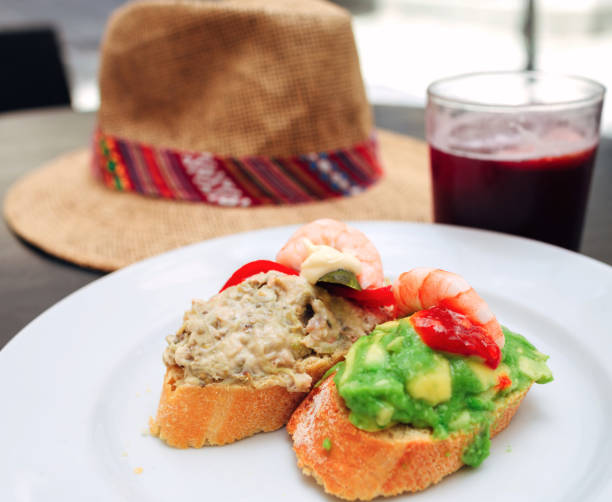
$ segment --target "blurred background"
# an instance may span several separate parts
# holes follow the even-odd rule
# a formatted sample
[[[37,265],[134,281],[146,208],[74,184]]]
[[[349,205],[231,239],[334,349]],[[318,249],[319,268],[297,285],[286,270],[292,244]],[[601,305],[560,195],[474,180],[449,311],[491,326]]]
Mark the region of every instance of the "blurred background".
[[[434,80],[449,75],[476,71],[519,70],[528,67],[531,46],[533,67],[541,70],[587,76],[612,89],[612,0],[334,0],[354,14],[354,27],[364,77],[377,122],[385,128],[422,138],[426,86]],[[17,179],[56,156],[87,144],[95,122],[94,114],[71,112],[93,112],[100,106],[97,79],[101,42],[108,15],[126,0],[0,0],[0,55],[3,69],[0,79],[0,200]],[[37,314],[70,292],[100,276],[100,272],[69,266],[16,239],[6,225],[0,225],[0,315],[3,327],[0,346]],[[612,99],[607,98],[603,115],[603,137],[594,175],[582,249],[584,254],[612,264],[612,171],[609,167],[612,157]],[[65,106],[58,109],[36,110],[42,106]]]
[[[336,0],[339,4],[350,10],[355,18],[354,27],[368,94],[374,104],[424,106],[427,84],[440,77],[472,71],[522,69],[527,65],[526,33],[533,33],[534,65],[536,69],[582,75],[599,81],[608,87],[612,86],[612,66],[608,63],[612,50],[612,0]],[[41,89],[40,69],[45,65],[53,67],[52,55],[39,48],[55,38],[65,69],[65,97],[60,89],[51,101],[67,100],[75,110],[94,111],[99,103],[96,74],[99,60],[99,47],[107,17],[124,0],[3,0],[0,4],[0,52],[5,62],[21,47],[39,53],[39,57],[21,58],[31,68],[21,68],[28,82],[18,84],[22,90],[30,84],[34,89]],[[612,100],[608,99],[603,118],[603,133],[612,134]],[[47,69],[46,86],[59,79],[52,69]],[[37,38],[15,40],[23,30],[30,30]],[[13,97],[11,106],[28,107],[20,105]],[[530,22],[526,16],[531,7],[533,13]]]

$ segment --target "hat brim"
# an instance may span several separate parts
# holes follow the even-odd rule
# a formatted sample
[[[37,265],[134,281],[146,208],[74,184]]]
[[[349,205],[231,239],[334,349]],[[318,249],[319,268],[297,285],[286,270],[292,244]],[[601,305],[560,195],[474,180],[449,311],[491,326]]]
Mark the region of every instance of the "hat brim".
[[[313,203],[285,206],[264,206],[253,208],[223,208],[206,204],[152,198],[132,193],[121,193],[107,188],[92,177],[90,170],[90,150],[82,149],[61,156],[19,180],[8,192],[4,205],[5,218],[12,230],[30,243],[55,256],[82,266],[108,271],[117,269],[137,261],[184,245],[227,234],[272,226],[301,223],[324,217],[342,220],[373,219],[412,221],[431,221],[431,196],[426,144],[419,140],[382,130],[377,131],[385,177],[362,194]]]

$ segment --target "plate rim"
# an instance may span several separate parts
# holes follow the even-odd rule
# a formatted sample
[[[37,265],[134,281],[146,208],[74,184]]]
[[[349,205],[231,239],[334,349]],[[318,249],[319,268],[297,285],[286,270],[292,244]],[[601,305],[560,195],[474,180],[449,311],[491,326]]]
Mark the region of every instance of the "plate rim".
[[[0,352],[0,365],[17,350],[20,343],[17,339],[23,341],[30,336],[36,336],[36,323],[44,322],[49,313],[61,308],[74,297],[90,289],[96,289],[99,285],[129,276],[158,262],[162,262],[175,254],[188,253],[193,249],[229,239],[240,238],[250,234],[275,233],[287,229],[287,235],[295,228],[299,228],[299,224],[270,227],[265,229],[252,230],[215,238],[181,247],[138,262],[99,278],[72,292],[37,316],[19,331],[3,348]],[[590,267],[594,266],[599,270],[605,270],[608,277],[612,278],[612,266],[586,256],[554,246],[529,239],[484,230],[445,225],[411,222],[403,222],[383,220],[361,220],[349,223],[356,226],[365,227],[386,224],[396,225],[402,227],[427,228],[435,228],[465,236],[476,235],[485,235],[497,241],[501,237],[503,241],[510,238],[510,242],[517,242],[521,245],[535,246],[541,249],[546,248],[572,261],[577,259],[585,265]],[[612,489],[612,484],[607,487]]]

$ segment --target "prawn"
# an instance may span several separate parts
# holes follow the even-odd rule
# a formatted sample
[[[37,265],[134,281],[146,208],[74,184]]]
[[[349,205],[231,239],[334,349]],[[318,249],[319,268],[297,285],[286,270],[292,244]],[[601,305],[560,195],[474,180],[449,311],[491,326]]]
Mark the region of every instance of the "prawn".
[[[402,317],[423,309],[427,309],[441,304],[456,312],[463,314],[474,323],[483,327],[499,347],[503,348],[505,340],[500,324],[486,303],[467,282],[459,275],[439,269],[420,267],[401,274],[392,285],[392,289],[396,303],[398,316]]]
[[[276,258],[277,262],[297,270],[301,270],[301,265],[309,255],[309,250],[306,241],[307,239],[315,245],[326,245],[334,248],[339,251],[354,256],[362,265],[361,273],[357,277],[362,289],[382,287],[384,283],[383,269],[380,254],[373,244],[362,232],[339,221],[331,219],[318,219],[299,228],[277,254]]]

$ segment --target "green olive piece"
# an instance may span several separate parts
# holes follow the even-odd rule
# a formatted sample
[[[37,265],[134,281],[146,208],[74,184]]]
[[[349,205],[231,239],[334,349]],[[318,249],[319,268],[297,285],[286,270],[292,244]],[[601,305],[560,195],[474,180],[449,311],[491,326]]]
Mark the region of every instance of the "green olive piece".
[[[361,291],[362,289],[358,281],[356,275],[352,272],[344,269],[340,269],[335,271],[330,272],[321,277],[316,283],[328,283],[342,285],[356,290]]]

